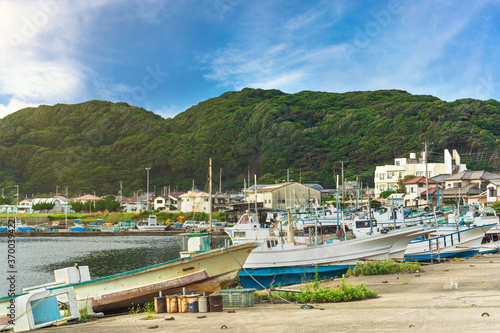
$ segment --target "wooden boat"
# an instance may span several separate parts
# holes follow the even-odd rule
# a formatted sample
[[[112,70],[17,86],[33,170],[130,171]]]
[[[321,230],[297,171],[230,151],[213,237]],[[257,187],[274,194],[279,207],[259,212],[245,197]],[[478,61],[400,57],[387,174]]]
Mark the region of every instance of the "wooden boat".
[[[135,305],[150,301],[162,291],[163,295],[181,293],[184,288],[187,293],[211,293],[228,287],[236,278],[240,270],[250,253],[258,245],[252,242],[206,251],[191,251],[188,257],[150,266],[105,277],[65,284],[60,281],[53,284],[43,286],[48,290],[56,290],[73,286],[77,301],[91,302],[95,312],[107,312],[130,308]],[[27,293],[0,298],[0,325],[6,325],[9,319],[7,309],[11,299]],[[84,275],[77,272],[77,276]]]

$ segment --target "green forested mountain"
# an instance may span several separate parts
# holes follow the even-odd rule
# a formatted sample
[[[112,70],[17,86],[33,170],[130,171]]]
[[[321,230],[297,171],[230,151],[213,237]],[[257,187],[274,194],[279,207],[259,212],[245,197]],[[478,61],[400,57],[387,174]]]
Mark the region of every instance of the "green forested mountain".
[[[123,103],[93,101],[72,105],[41,106],[23,109],[0,120],[0,186],[13,194],[18,183],[23,194],[54,192],[57,185],[61,193],[67,185],[73,194],[95,191],[99,195],[117,192],[122,180],[125,196],[146,188],[146,167],[150,167],[150,190],[170,185],[184,190],[190,187],[194,178],[197,188],[205,188],[208,171],[208,158],[213,160],[214,187],[218,188],[219,168],[223,169],[222,176],[223,188],[240,186],[249,172],[267,183],[284,179],[288,167],[295,181],[317,182],[331,188],[344,160],[346,178],[353,179],[358,175],[365,183],[373,181],[374,166],[392,162],[394,158],[423,150],[423,142],[432,142],[428,149],[441,154],[444,148],[455,149],[464,156],[469,168],[484,168],[496,172],[500,166],[500,103],[494,100],[484,101],[465,99],[449,103],[432,96],[412,95],[404,91],[390,90],[367,92],[331,93],[304,91],[293,95],[276,90],[244,89],[238,92],[229,92],[194,106],[172,119],[164,119],[154,113]]]

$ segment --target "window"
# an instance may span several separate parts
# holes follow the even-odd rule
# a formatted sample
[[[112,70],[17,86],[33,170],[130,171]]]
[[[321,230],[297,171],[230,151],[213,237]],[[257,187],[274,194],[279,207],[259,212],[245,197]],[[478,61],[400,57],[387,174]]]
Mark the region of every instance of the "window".
[[[382,180],[386,179],[385,178],[385,174],[384,173],[380,173],[379,175],[379,179]]]
[[[417,177],[422,176],[424,176],[424,172],[422,171],[417,171],[416,174]]]
[[[492,197],[496,197],[496,192],[495,188],[489,188],[489,196]]]
[[[461,188],[461,183],[453,183],[453,188]]]
[[[393,178],[394,176],[394,172],[388,172],[388,178]]]
[[[278,199],[277,203],[278,201],[278,204],[285,204],[285,199]]]

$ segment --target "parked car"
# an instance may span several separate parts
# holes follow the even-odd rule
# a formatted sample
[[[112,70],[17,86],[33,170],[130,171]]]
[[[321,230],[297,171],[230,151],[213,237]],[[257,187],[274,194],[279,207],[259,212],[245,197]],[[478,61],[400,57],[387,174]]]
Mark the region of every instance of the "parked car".
[[[191,229],[197,228],[199,223],[197,222],[199,221],[195,221],[191,220],[189,221],[185,221],[184,225],[183,223],[183,228],[188,229],[193,228]]]

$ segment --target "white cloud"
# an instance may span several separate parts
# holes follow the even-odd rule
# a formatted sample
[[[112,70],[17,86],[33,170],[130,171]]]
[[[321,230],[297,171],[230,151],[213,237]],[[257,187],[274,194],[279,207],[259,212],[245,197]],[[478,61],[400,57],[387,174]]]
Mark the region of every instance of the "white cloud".
[[[337,1],[329,14],[322,11],[322,7],[318,6],[303,14],[284,21],[266,36],[250,36],[238,44],[233,43],[205,56],[202,69],[206,71],[205,79],[217,81],[225,86],[275,88],[290,92],[313,90],[342,92],[357,90],[403,89],[413,93],[430,94],[446,100],[468,97],[478,98],[482,95],[491,97],[496,86],[494,77],[481,78],[486,71],[478,54],[481,50],[476,47],[478,37],[470,33],[470,29],[480,29],[477,24],[482,14],[490,10],[491,2],[467,3],[462,4],[428,1],[416,3],[405,1],[399,11],[390,12],[391,7],[382,4],[364,8],[365,20],[352,25],[351,14],[343,18],[334,15],[345,15],[347,10]],[[253,24],[258,27],[265,23],[254,20]],[[329,18],[335,23],[328,27]],[[390,16],[380,16],[383,11]]]
[[[32,105],[79,102],[95,95],[102,96],[115,97],[132,89],[124,84],[101,78],[96,72],[85,64],[82,59],[88,54],[88,50],[84,50],[92,39],[89,33],[99,17],[99,13],[104,9],[120,9],[125,5],[130,7],[128,19],[135,19],[153,22],[159,14],[159,10],[166,5],[164,1],[152,0],[142,1],[138,3],[127,0],[91,0],[87,1],[45,0],[34,1],[30,0],[18,0],[16,1],[0,1],[0,78],[0,108],[4,115],[16,111],[15,107]],[[115,19],[125,19],[121,16],[116,15]]]
[[[0,119],[1,119],[10,114],[24,108],[29,107],[35,107],[39,105],[37,104],[32,104],[16,99],[12,99],[5,105],[0,104]]]
[[[171,105],[169,106],[163,106],[158,109],[152,111],[157,114],[158,114],[164,118],[173,118],[178,114],[186,110],[192,106],[179,107],[175,105]]]

